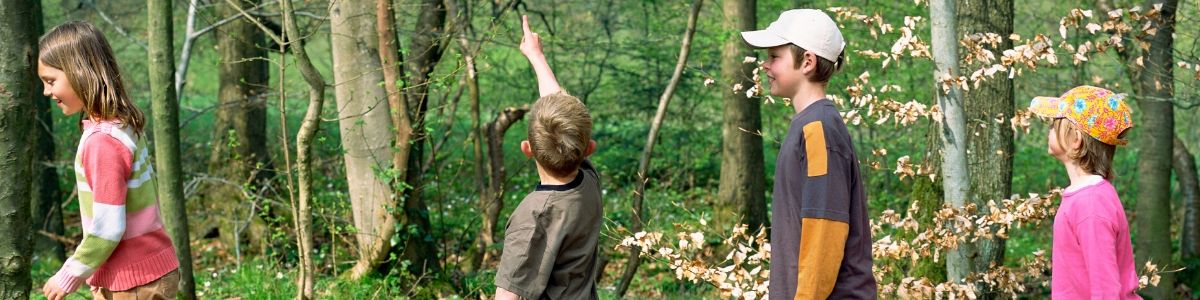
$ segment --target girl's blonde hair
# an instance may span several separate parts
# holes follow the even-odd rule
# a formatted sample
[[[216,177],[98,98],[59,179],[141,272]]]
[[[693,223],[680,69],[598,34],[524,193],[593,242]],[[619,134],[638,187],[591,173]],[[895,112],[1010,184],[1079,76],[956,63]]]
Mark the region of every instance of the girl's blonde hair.
[[[83,103],[83,117],[89,117],[99,120],[110,120],[119,121],[127,126],[131,126],[138,135],[142,134],[145,123],[145,116],[135,105],[125,89],[120,71],[111,47],[101,31],[89,23],[76,21],[59,25],[41,37],[39,43],[39,60],[45,65],[62,70],[65,74],[75,92]]]
[[[1057,142],[1059,146],[1067,152],[1066,156],[1082,168],[1086,172],[1100,176],[1110,181],[1114,178],[1113,163],[1116,146],[1104,143],[1074,128],[1070,122],[1064,118],[1054,118],[1051,128],[1057,136]],[[1077,131],[1082,139],[1081,148],[1077,151],[1068,148],[1069,143],[1068,136],[1073,140]],[[1120,136],[1124,135],[1123,131]]]

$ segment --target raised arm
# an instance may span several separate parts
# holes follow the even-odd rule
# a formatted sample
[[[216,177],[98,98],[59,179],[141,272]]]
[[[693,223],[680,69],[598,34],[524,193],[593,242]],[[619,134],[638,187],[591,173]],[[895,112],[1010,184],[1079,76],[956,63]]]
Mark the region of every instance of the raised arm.
[[[543,53],[539,35],[531,31],[529,25],[528,16],[522,15],[522,22],[523,36],[519,47],[520,51],[525,55],[531,64],[537,78],[540,96],[545,96],[563,91],[559,84]]]

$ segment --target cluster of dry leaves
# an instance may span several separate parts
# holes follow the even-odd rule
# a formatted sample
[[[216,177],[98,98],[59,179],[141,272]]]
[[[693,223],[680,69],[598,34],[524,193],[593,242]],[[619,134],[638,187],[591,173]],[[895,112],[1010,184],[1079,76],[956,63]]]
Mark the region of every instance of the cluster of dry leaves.
[[[721,241],[729,249],[723,259],[711,256],[715,249],[706,242],[704,232],[700,231],[674,233],[674,241],[663,240],[664,232],[639,232],[622,240],[616,248],[626,248],[637,247],[643,255],[662,262],[674,271],[677,279],[690,281],[695,283],[704,282],[716,287],[723,298],[752,299],[766,298],[768,286],[770,247],[765,229],[761,229],[755,233],[748,232],[748,226],[743,224],[735,227],[730,235]]]

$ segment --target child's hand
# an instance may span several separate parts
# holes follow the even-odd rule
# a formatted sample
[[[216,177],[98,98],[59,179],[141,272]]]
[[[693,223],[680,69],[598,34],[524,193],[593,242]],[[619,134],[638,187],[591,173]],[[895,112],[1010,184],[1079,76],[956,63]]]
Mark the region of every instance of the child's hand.
[[[67,293],[61,289],[58,285],[52,282],[48,282],[43,286],[42,291],[48,300],[57,300],[64,299]]]
[[[522,40],[519,46],[520,51],[528,58],[532,60],[540,57],[544,57],[539,35],[531,31],[529,25],[528,16],[524,15],[522,17],[522,23],[523,35]]]

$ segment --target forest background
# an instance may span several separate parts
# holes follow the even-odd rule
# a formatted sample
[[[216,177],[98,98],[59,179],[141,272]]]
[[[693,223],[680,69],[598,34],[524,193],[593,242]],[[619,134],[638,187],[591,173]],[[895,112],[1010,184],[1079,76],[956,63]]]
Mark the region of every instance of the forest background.
[[[532,163],[517,148],[526,131],[524,115],[537,94],[533,73],[518,50],[521,15],[528,15],[563,86],[589,106],[599,150],[590,158],[603,177],[605,209],[598,288],[602,298],[763,298],[769,255],[761,229],[768,226],[775,158],[793,111],[786,100],[765,96],[758,68],[766,53],[745,47],[737,32],[765,28],[782,10],[814,7],[835,16],[847,41],[847,66],[830,81],[829,92],[851,129],[868,193],[877,276],[883,298],[933,298],[973,295],[989,298],[1049,298],[1051,227],[1059,189],[1069,184],[1061,164],[1045,153],[1047,125],[1024,110],[1033,96],[1055,96],[1076,85],[1096,85],[1127,94],[1135,116],[1130,145],[1117,150],[1114,181],[1128,214],[1144,296],[1157,299],[1199,297],[1200,201],[1194,160],[1200,144],[1200,54],[1198,1],[970,1],[665,1],[379,0],[375,1],[241,0],[25,0],[0,3],[0,150],[7,158],[0,163],[0,210],[5,216],[0,236],[0,298],[32,299],[82,237],[71,167],[80,130],[75,117],[62,117],[42,95],[27,58],[43,31],[70,20],[85,20],[103,29],[114,49],[132,95],[151,120],[163,215],[185,266],[181,294],[186,298],[489,298],[508,214],[539,181]],[[68,298],[88,298],[86,288]]]

